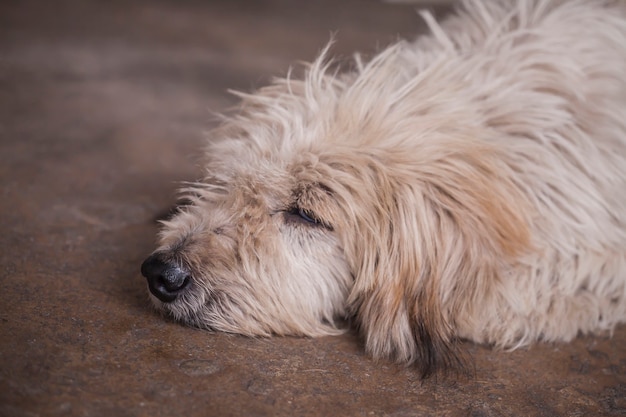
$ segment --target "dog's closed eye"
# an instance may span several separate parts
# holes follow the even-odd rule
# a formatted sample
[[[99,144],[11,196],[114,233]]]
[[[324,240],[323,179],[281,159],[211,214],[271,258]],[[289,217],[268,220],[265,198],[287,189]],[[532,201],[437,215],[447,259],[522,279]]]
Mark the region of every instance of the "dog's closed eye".
[[[333,230],[332,226],[323,221],[314,213],[310,210],[304,209],[300,207],[294,206],[284,211],[285,221],[288,222],[295,222],[313,226],[319,226],[327,229],[331,231]]]

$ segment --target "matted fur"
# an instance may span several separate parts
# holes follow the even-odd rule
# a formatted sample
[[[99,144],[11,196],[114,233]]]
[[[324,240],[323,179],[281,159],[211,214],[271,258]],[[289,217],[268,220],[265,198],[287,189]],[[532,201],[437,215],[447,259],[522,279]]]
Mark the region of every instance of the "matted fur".
[[[192,204],[164,223],[157,255],[191,272],[191,283],[171,302],[154,301],[159,308],[182,322],[198,327],[253,336],[286,335],[316,336],[340,333],[346,317],[359,329],[370,355],[416,364],[424,375],[457,362],[453,341],[460,338],[511,349],[539,340],[568,341],[580,333],[609,331],[626,318],[626,14],[623,1],[583,0],[552,1],[542,0],[476,1],[464,1],[457,14],[438,24],[429,13],[422,13],[432,32],[414,42],[398,42],[365,63],[358,55],[354,72],[333,73],[326,51],[308,67],[302,79],[280,79],[253,94],[243,94],[239,113],[210,135],[205,161],[206,177],[183,190]]]

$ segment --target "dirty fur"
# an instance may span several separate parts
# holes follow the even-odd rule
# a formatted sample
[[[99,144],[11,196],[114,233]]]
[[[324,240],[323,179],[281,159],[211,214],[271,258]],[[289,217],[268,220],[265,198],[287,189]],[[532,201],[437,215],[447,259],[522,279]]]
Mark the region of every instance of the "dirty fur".
[[[609,332],[626,318],[626,17],[624,2],[593,0],[551,1],[547,0],[467,1],[461,3],[456,14],[439,23],[427,12],[421,13],[432,33],[413,42],[399,41],[368,61],[356,55],[352,72],[336,73],[326,48],[300,79],[280,79],[252,94],[240,93],[240,110],[209,136],[204,163],[205,177],[182,190],[189,204],[162,225],[156,257],[189,273],[189,282],[167,303],[152,295],[155,306],[183,323],[207,329],[256,336],[285,335],[320,336],[344,333],[346,318],[360,332],[369,355],[415,365],[424,376],[459,363],[455,342],[461,338],[510,350],[538,341],[569,341],[579,334]]]

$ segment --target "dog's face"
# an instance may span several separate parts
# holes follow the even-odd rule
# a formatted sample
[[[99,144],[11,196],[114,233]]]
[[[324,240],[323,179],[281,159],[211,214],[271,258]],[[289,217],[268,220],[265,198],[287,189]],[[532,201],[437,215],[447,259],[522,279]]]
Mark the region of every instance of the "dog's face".
[[[345,316],[345,303],[352,279],[335,227],[340,216],[331,192],[322,184],[312,181],[315,172],[302,161],[276,169],[270,167],[267,160],[255,156],[245,161],[234,161],[229,173],[218,178],[210,178],[191,187],[187,196],[191,204],[181,209],[170,221],[166,221],[160,236],[160,247],[144,265],[143,270],[149,280],[152,297],[159,308],[186,323],[205,328],[249,335],[291,334],[302,335],[320,335],[338,333],[335,320]]]

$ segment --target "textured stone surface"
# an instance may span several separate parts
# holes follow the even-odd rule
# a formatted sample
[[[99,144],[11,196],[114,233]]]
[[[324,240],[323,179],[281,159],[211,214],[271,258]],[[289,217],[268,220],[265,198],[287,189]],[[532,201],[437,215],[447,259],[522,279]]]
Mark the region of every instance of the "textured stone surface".
[[[156,229],[154,218],[174,201],[176,181],[193,180],[198,171],[193,160],[204,130],[214,125],[210,111],[223,111],[234,102],[225,89],[248,89],[263,84],[272,74],[284,74],[292,61],[312,58],[333,32],[337,32],[336,53],[347,57],[354,50],[372,51],[400,36],[413,35],[422,28],[412,6],[360,1],[293,2],[276,0],[227,2],[177,1],[79,1],[32,2],[12,0],[0,3],[0,280],[0,416],[394,416],[617,416],[626,414],[626,327],[618,328],[612,339],[585,337],[565,345],[543,345],[506,354],[470,344],[463,346],[476,364],[472,376],[421,381],[414,371],[366,357],[355,335],[311,340],[294,338],[253,339],[189,329],[161,318],[151,310],[138,265],[153,248]]]

